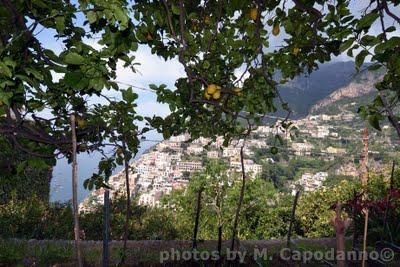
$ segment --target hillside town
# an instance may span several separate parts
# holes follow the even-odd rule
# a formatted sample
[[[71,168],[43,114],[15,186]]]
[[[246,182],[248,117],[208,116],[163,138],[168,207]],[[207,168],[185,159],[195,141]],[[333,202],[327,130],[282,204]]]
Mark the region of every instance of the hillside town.
[[[159,206],[162,196],[174,190],[186,187],[192,174],[203,169],[205,160],[210,159],[221,159],[227,162],[229,166],[229,172],[241,172],[240,151],[242,145],[245,159],[244,164],[245,171],[248,178],[255,179],[261,176],[265,167],[261,162],[275,164],[274,158],[268,153],[262,158],[260,163],[255,161],[255,152],[260,151],[268,151],[271,147],[276,145],[276,135],[283,141],[281,152],[286,154],[290,158],[309,158],[323,162],[334,162],[338,159],[342,159],[332,171],[313,170],[316,172],[308,170],[301,171],[299,177],[296,181],[291,181],[285,186],[292,192],[300,188],[306,192],[315,190],[324,186],[324,182],[331,174],[352,177],[359,175],[355,157],[347,157],[348,153],[345,140],[360,138],[360,129],[352,130],[354,134],[350,135],[346,133],[345,129],[352,129],[358,120],[355,113],[344,109],[342,113],[334,115],[321,114],[317,115],[310,115],[302,119],[291,121],[290,129],[284,129],[279,120],[269,125],[259,126],[246,141],[242,139],[232,141],[229,146],[223,147],[223,137],[219,137],[214,141],[203,137],[190,142],[190,136],[186,134],[174,136],[157,144],[131,165],[130,184],[134,196],[138,198],[138,204],[146,206]],[[80,205],[80,212],[87,211],[96,204],[102,204],[104,189],[92,191]],[[125,174],[121,172],[111,177],[109,183],[115,196],[124,192],[125,184]]]

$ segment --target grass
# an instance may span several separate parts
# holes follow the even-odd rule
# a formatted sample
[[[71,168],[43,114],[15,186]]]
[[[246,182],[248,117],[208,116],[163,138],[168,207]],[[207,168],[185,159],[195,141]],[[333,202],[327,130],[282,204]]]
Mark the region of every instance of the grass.
[[[58,240],[24,240],[10,239],[6,240],[0,239],[0,267],[25,266],[56,266],[63,267],[76,266],[74,256],[74,247],[72,241]],[[160,263],[160,256],[162,251],[170,251],[173,249],[179,253],[191,251],[191,241],[129,241],[126,258],[128,264],[125,266],[214,266],[216,261],[208,260],[202,260],[198,261],[192,260],[176,259]],[[301,259],[298,261],[287,261],[283,259],[280,254],[282,248],[285,248],[285,242],[277,240],[250,240],[246,241],[241,241],[237,248],[240,251],[246,256],[243,264],[238,261],[232,261],[234,266],[253,266],[257,267],[280,266],[306,266],[310,267],[317,266],[330,266],[333,262],[328,263],[321,261],[309,261],[305,264]],[[335,240],[328,238],[322,238],[318,239],[310,239],[294,240],[292,247],[293,250],[302,252],[309,251],[313,252],[317,251],[324,252],[332,249],[335,245]],[[102,243],[97,241],[82,241],[82,250],[85,266],[101,266],[102,260]],[[122,242],[113,240],[110,244],[110,266],[116,266],[121,257]],[[198,252],[211,252],[215,250],[216,246],[216,241],[205,241],[199,243]],[[223,244],[222,255],[222,262],[226,262],[227,255],[226,253],[230,243],[226,240]],[[256,248],[260,251],[266,250],[266,255],[258,254],[258,258],[254,253]],[[398,260],[386,266],[400,266]],[[350,263],[349,266],[359,266],[359,262],[355,263]],[[218,265],[221,266],[227,266],[228,264]]]

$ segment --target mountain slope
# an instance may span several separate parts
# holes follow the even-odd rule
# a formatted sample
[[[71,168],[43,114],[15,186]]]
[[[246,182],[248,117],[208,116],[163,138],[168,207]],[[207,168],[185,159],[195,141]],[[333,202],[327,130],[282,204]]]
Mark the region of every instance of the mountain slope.
[[[355,73],[355,69],[354,62],[335,62],[321,65],[319,69],[307,76],[303,75],[295,78],[291,81],[279,88],[282,97],[289,105],[293,111],[293,118],[300,118],[306,116],[309,112],[312,106],[338,89],[347,85],[352,81]]]
[[[344,99],[349,99],[349,101],[354,101],[359,102],[363,96],[376,95],[375,83],[381,78],[379,74],[376,73],[366,72],[356,79],[352,81],[347,85],[335,91],[328,96],[318,102],[310,108],[310,113],[314,113],[321,112],[325,108],[336,103],[339,105],[344,103],[342,103]]]

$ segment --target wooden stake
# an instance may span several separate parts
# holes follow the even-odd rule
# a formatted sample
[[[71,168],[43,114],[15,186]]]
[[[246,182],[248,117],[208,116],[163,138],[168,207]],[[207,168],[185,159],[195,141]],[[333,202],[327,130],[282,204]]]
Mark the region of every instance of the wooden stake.
[[[234,250],[235,240],[237,235],[237,231],[239,220],[240,212],[244,197],[246,181],[246,176],[244,164],[244,156],[243,154],[244,144],[243,144],[240,151],[241,166],[242,172],[242,182],[239,199],[236,210],[233,227],[232,232],[231,242],[230,249],[232,251]]]
[[[76,122],[75,115],[71,115],[71,121],[72,143],[72,201],[73,207],[74,225],[74,229],[75,247],[76,257],[79,267],[83,267],[80,245],[80,234],[79,219],[79,215],[77,199],[77,149],[76,126]]]
[[[297,192],[296,190],[295,198],[293,203],[291,217],[290,219],[288,232],[287,239],[287,248],[290,248],[291,246],[291,238],[293,225],[295,218],[295,214],[298,201],[298,200],[300,196],[300,190],[298,190]]]
[[[125,140],[125,136],[124,135],[122,143],[123,147],[124,163],[125,174],[126,194],[127,199],[126,206],[125,223],[124,227],[123,246],[123,252],[121,260],[121,264],[125,263],[127,248],[127,242],[129,234],[129,223],[131,212],[131,196],[129,180],[129,163],[128,159],[127,148]]]
[[[197,239],[199,224],[200,215],[201,211],[201,204],[202,194],[203,188],[199,188],[197,196],[196,209],[195,222],[193,235],[193,239],[192,248],[193,250],[197,249]]]
[[[361,181],[364,192],[363,197],[365,201],[368,197],[368,190],[367,192],[368,186],[368,155],[369,145],[368,141],[369,137],[368,128],[366,127],[364,128],[363,137],[363,142],[364,148],[362,156],[361,167]],[[367,259],[366,255],[368,227],[368,223],[369,213],[368,207],[364,209],[365,219],[364,223],[363,244],[363,252],[362,267],[366,267],[366,259]]]
[[[336,244],[337,266],[340,267],[344,267],[346,266],[345,241],[345,232],[346,230],[349,226],[351,221],[349,219],[343,220],[341,214],[342,210],[342,206],[341,203],[337,203],[336,206],[336,216],[331,220],[331,224],[334,226],[336,234]]]

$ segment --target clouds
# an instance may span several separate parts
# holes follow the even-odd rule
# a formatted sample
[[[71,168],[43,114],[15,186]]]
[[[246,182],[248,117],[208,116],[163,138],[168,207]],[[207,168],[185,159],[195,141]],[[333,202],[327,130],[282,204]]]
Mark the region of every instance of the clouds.
[[[155,55],[152,55],[150,50],[148,47],[140,46],[137,52],[135,52],[135,62],[141,63],[134,68],[138,71],[134,72],[129,68],[124,68],[122,63],[119,63],[117,67],[117,81],[128,84],[144,88],[148,88],[148,84],[157,84],[155,85],[166,84],[169,88],[173,88],[176,80],[180,77],[186,76],[183,67],[176,59],[167,61]],[[167,105],[158,103],[154,93],[133,88],[139,96],[137,112],[140,114],[146,116],[158,115],[164,117],[171,112],[170,111]]]

